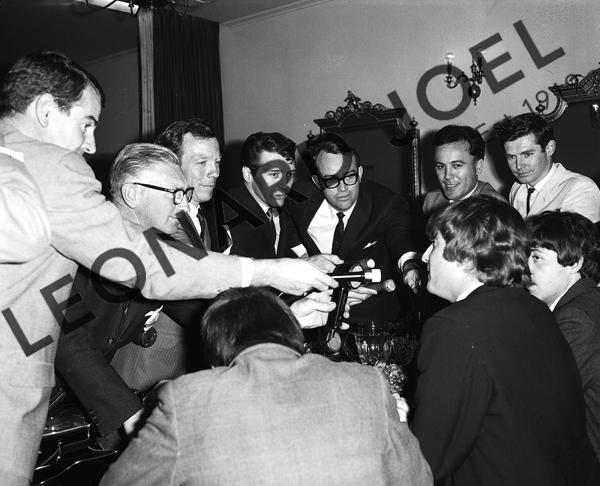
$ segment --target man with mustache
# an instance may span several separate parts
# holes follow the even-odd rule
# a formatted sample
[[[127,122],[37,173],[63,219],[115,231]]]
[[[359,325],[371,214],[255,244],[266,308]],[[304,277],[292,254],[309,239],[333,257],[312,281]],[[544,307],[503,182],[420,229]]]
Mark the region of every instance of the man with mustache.
[[[552,163],[552,157],[557,147],[552,126],[537,114],[527,113],[506,120],[502,125],[499,135],[504,147],[509,168],[517,180],[512,186],[509,197],[510,204],[517,209],[523,218],[549,210],[569,211],[581,214],[595,223],[600,220],[600,191],[594,181],[587,177],[568,170],[561,163]]]

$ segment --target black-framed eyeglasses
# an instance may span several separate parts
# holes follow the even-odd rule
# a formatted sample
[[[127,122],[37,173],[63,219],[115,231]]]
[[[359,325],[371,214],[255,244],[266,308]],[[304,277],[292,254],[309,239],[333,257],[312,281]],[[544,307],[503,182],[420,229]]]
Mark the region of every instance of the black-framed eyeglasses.
[[[184,198],[189,202],[190,202],[193,196],[194,188],[190,187],[184,189],[180,188],[174,189],[170,189],[145,183],[133,182],[133,184],[170,193],[173,195],[173,201],[174,205],[178,205],[183,202]]]
[[[358,182],[359,176],[358,172],[350,172],[341,177],[332,176],[324,177],[319,177],[320,182],[321,180],[322,185],[329,189],[333,189],[338,187],[342,180],[346,186],[350,186],[354,185]]]

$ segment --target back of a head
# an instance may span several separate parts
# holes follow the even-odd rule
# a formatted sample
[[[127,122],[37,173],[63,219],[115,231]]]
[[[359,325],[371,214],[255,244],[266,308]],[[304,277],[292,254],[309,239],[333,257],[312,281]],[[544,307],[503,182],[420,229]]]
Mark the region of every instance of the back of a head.
[[[247,167],[251,168],[255,167],[262,152],[271,152],[280,154],[284,160],[295,161],[296,143],[279,132],[258,132],[249,136],[245,141],[241,150],[241,165]]]
[[[513,141],[531,134],[534,135],[536,144],[539,144],[544,151],[549,141],[554,139],[554,134],[552,126],[544,119],[539,115],[532,113],[525,113],[517,116],[508,118],[501,123],[497,133],[502,144]]]
[[[62,53],[45,50],[22,56],[12,65],[4,77],[3,83],[0,89],[0,116],[9,115],[19,113],[24,113],[36,97],[43,94],[49,94],[54,97],[60,109],[67,112],[72,105],[80,99],[86,87],[91,86],[100,96],[102,107],[104,103],[104,94],[99,84],[91,74]]]
[[[532,216],[527,220],[527,226],[530,250],[537,248],[544,248],[556,252],[558,257],[558,263],[563,266],[570,266],[575,264],[583,258],[583,264],[581,270],[582,275],[596,282],[600,281],[599,265],[600,261],[600,251],[596,227],[589,219],[577,213],[553,211],[546,211],[540,214]]]
[[[525,223],[517,211],[508,204],[488,196],[475,196],[457,202],[432,215],[427,225],[427,233],[432,240],[438,232],[446,244],[443,255],[446,260],[472,265],[475,275],[479,281],[489,285],[500,286],[520,286],[524,283],[523,278],[527,270],[527,244]]]
[[[286,346],[300,353],[304,353],[304,338],[298,322],[287,305],[267,289],[254,287],[229,289],[219,295],[204,314],[201,324],[201,331],[205,360],[209,366],[228,366],[240,352],[251,346],[264,343],[274,343]]]
[[[182,146],[184,135],[188,133],[195,138],[200,139],[216,139],[217,137],[213,129],[205,120],[198,118],[178,121],[172,123],[159,134],[155,140],[155,144],[168,148],[175,153],[178,157],[182,156],[181,148]]]
[[[124,183],[129,182],[136,178],[141,172],[151,169],[159,165],[168,165],[180,167],[180,162],[177,156],[169,149],[155,144],[145,143],[134,143],[125,146],[117,155],[111,168],[109,176],[110,184],[110,199],[117,202],[121,200],[121,189]]]
[[[475,157],[475,160],[480,160],[484,158],[485,152],[485,143],[480,133],[470,126],[452,125],[447,125],[435,133],[433,140],[434,147],[438,147],[451,143],[463,141],[467,143],[469,147],[469,153]]]

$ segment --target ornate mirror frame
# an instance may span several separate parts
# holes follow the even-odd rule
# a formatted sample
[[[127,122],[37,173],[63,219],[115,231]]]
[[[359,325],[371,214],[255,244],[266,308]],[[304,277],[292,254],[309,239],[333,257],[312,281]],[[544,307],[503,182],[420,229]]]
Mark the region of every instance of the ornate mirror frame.
[[[592,125],[596,128],[600,129],[600,68],[591,71],[585,76],[578,74],[570,74],[566,76],[565,83],[549,87],[549,90],[558,98],[558,103],[552,112],[548,113],[542,113],[542,115],[547,121],[552,122],[562,116],[569,105],[575,103],[590,102],[591,116]]]

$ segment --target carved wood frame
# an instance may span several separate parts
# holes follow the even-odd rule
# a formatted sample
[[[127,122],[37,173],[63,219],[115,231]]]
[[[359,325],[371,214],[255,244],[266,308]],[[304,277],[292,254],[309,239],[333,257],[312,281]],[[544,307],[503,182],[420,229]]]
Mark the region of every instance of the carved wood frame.
[[[388,126],[393,126],[395,135],[390,141],[391,145],[400,146],[410,144],[411,148],[410,173],[411,177],[409,195],[414,198],[422,197],[420,161],[420,133],[417,122],[413,119],[406,124],[407,115],[405,108],[388,108],[381,104],[373,104],[369,101],[362,101],[349,90],[343,106],[339,106],[334,110],[328,110],[323,118],[313,120],[320,128],[321,132],[342,133],[346,131]],[[311,131],[307,136],[310,141],[314,136]]]

